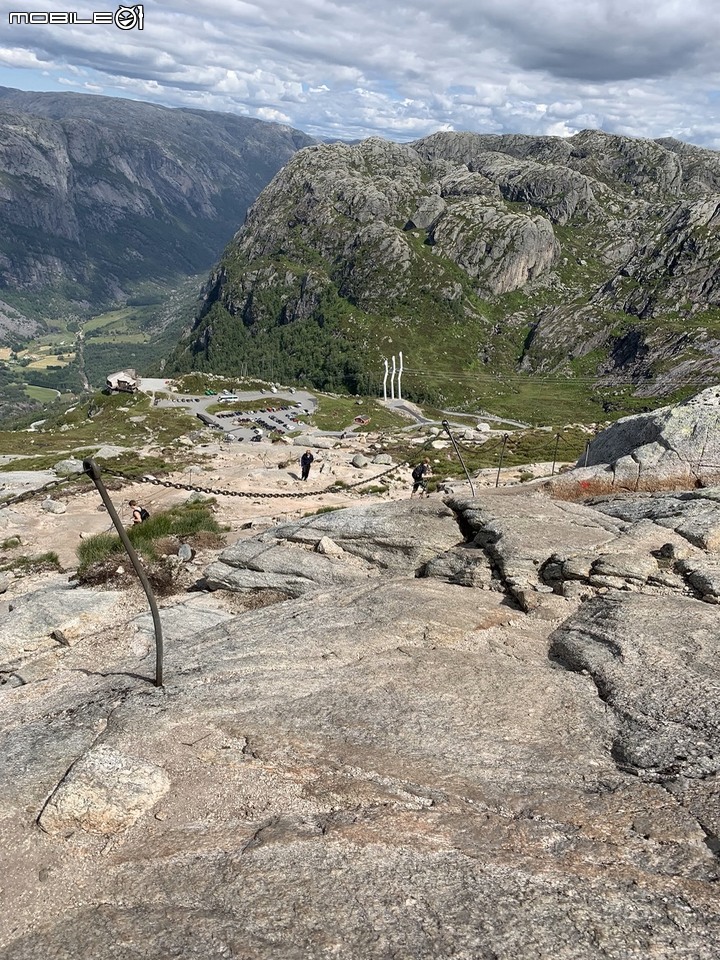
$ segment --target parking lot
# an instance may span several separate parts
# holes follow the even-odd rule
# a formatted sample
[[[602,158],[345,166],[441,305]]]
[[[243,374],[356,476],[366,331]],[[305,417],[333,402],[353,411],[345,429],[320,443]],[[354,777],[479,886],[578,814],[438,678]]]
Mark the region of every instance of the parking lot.
[[[155,400],[156,406],[167,407],[184,406],[205,425],[224,433],[227,440],[239,442],[258,442],[271,433],[282,435],[290,431],[302,429],[304,425],[303,418],[313,413],[317,402],[312,395],[304,391],[248,392],[229,393],[225,391],[216,395],[207,396],[179,395]],[[233,409],[233,405],[245,404],[249,401],[257,401],[257,405],[250,410]],[[227,405],[227,410],[209,413],[208,409],[219,404]]]

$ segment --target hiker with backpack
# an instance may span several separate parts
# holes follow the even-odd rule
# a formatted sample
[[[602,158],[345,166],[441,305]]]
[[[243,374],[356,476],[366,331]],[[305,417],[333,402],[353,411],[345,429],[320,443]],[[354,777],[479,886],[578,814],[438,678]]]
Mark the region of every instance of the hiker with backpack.
[[[412,472],[413,487],[410,495],[411,499],[418,490],[421,498],[424,492],[426,497],[429,496],[426,477],[431,475],[432,471],[430,466],[429,459],[426,457],[423,461],[414,468]]]
[[[129,505],[132,509],[132,516],[133,524],[139,524],[149,519],[150,515],[146,509],[138,504],[135,500],[129,501]]]

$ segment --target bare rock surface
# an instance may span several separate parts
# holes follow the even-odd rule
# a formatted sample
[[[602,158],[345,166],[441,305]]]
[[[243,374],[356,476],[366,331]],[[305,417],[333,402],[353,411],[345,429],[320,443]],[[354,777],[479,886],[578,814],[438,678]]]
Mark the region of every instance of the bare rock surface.
[[[217,564],[244,576],[273,576],[285,586],[303,578],[307,587],[292,598],[253,610],[233,605],[257,594],[256,586],[188,596],[162,611],[167,627],[164,688],[151,686],[153,652],[133,602],[90,642],[39,651],[20,685],[0,685],[0,840],[7,855],[0,884],[13,909],[0,912],[0,954],[4,960],[181,956],[211,958],[505,958],[558,960],[714,960],[720,934],[717,767],[720,760],[718,636],[716,607],[679,591],[687,585],[680,564],[713,563],[710,552],[650,517],[628,519],[518,490],[468,499],[401,501],[308,516],[237,542]],[[603,576],[646,592],[592,586],[592,575]],[[575,582],[591,599],[562,595],[565,584]],[[342,552],[318,552],[329,538]]]
[[[314,545],[327,535],[346,552],[384,569],[411,572],[438,553],[462,540],[453,512],[439,500],[410,502],[398,501],[319,514],[279,526],[265,536],[282,538],[292,543]]]
[[[558,549],[593,550],[602,545],[612,543],[624,525],[582,505],[555,501],[537,493],[509,496],[505,493],[496,493],[469,500],[449,497],[448,504],[458,513],[460,525],[475,544],[483,548],[494,565],[502,582],[525,610],[537,607],[544,593],[540,572],[543,565]]]
[[[680,798],[691,797],[690,808],[709,837],[717,837],[720,832],[717,775],[720,768],[720,671],[717,667],[720,651],[717,613],[712,607],[692,599],[613,595],[587,603],[551,637],[551,654],[573,669],[588,671],[595,681],[600,697],[616,712],[618,723],[612,750],[618,762],[638,772],[646,781],[659,782]]]
[[[558,491],[576,483],[632,491],[671,489],[675,487],[712,486],[720,481],[720,387],[715,386],[706,389],[684,402],[663,407],[650,412],[622,418],[603,431],[593,440],[587,453],[577,463],[577,470],[553,479],[549,485]]]
[[[609,499],[597,499],[593,501],[594,508],[603,513],[631,522],[649,520],[658,525],[674,531],[695,546],[711,552],[720,552],[720,488],[714,487],[708,489],[642,497],[616,497]]]
[[[40,589],[14,599],[5,612],[0,613],[0,670],[6,670],[27,658],[28,654],[39,649],[51,647],[58,644],[72,644],[101,628],[106,618],[119,613],[124,604],[123,594],[116,592],[100,592],[85,588],[74,587],[65,580],[56,580],[53,587]]]
[[[111,835],[130,826],[159,800],[169,789],[170,781],[163,770],[151,763],[140,761],[101,744],[81,757],[71,768],[48,800],[38,820],[38,825],[48,834],[71,834],[77,829],[104,835]]]

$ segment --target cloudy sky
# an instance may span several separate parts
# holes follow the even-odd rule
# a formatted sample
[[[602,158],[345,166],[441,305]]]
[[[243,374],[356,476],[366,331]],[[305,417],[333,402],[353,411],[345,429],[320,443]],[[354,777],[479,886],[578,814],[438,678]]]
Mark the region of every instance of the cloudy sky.
[[[0,84],[28,90],[65,90],[128,97],[166,105],[221,110],[286,123],[320,137],[359,138],[376,134],[404,142],[440,129],[569,135],[585,127],[648,137],[671,136],[720,150],[720,4],[715,0],[463,0],[353,0],[148,0],[143,6],[143,29],[120,29],[110,24],[10,24],[10,12],[76,12],[80,18],[118,9],[116,0],[11,0],[0,20]]]

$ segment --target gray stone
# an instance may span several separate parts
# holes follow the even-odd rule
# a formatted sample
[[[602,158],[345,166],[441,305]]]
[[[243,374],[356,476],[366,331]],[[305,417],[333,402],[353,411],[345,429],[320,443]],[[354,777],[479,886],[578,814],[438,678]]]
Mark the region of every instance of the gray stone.
[[[3,827],[3,885],[17,894],[0,916],[0,949],[7,960],[138,957],[356,958],[417,957],[615,960],[678,957],[714,960],[720,928],[715,838],[720,834],[717,611],[698,600],[618,593],[582,604],[548,593],[532,561],[559,566],[576,556],[636,553],[656,535],[588,508],[549,505],[525,491],[466,500],[455,515],[432,501],[386,504],[315,516],[252,541],[241,559],[248,574],[280,564],[281,553],[312,563],[332,561],[315,550],[320,534],[393,562],[359,563],[346,553],[336,567],[368,571],[365,579],[321,584],[296,599],[213,621],[215,607],[241,608],[235,597],[201,596],[162,610],[167,636],[164,689],[154,689],[137,671],[138,619],[128,626],[109,614],[115,633],[47,655],[43,671],[26,670],[24,685],[0,687],[0,815]],[[489,570],[492,589],[467,589],[450,578]],[[530,615],[519,611],[512,588],[538,600]],[[501,560],[507,563],[505,589],[496,593]],[[475,540],[490,525],[503,539]],[[139,638],[150,648],[148,615]]]
[[[591,576],[596,577],[611,577],[629,580],[644,582],[650,577],[658,574],[658,564],[654,557],[628,553],[613,553],[611,554],[602,554],[592,563]]]
[[[358,468],[363,468],[367,466],[370,462],[364,455],[360,454],[356,454],[351,461],[351,466]]]
[[[337,444],[337,440],[329,437],[325,437],[315,434],[304,434],[293,438],[292,442],[294,446],[299,446],[304,448],[328,450],[334,449]]]
[[[163,637],[169,643],[184,643],[221,624],[233,619],[234,615],[226,610],[209,604],[206,595],[195,599],[163,608],[160,615]],[[128,626],[133,636],[132,649],[139,656],[144,656],[154,649],[155,638],[154,625],[150,612],[134,617]]]
[[[387,465],[389,466],[393,464],[393,458],[388,454],[381,453],[375,456],[372,461],[373,464],[382,465]]]
[[[425,230],[432,226],[442,214],[445,210],[447,205],[440,195],[434,194],[424,198],[410,218],[408,227]]]
[[[281,540],[262,535],[257,539],[240,541],[222,552],[217,560],[204,571],[205,584],[210,590],[223,589],[244,592],[272,589],[294,597],[322,587],[365,580],[374,573],[368,564],[358,563],[356,558],[353,563],[294,546]]]
[[[610,596],[588,602],[552,636],[551,653],[572,669],[590,671],[602,698],[615,713],[616,727],[613,750],[619,761],[653,782],[657,780],[675,788],[680,796],[693,795],[687,805],[711,835],[720,835],[720,812],[714,792],[713,779],[720,770],[720,672],[718,668],[720,649],[716,612],[707,604],[683,597],[663,598],[629,594]],[[704,781],[686,790],[685,780]]]
[[[184,543],[180,545],[177,553],[178,559],[184,562],[188,562],[193,559],[194,553],[191,547],[187,544]]]
[[[492,568],[489,560],[484,551],[469,544],[452,548],[439,556],[434,558],[426,563],[419,573],[420,576],[442,578],[459,585],[480,588],[489,588],[493,581]]]
[[[317,552],[327,556],[338,557],[342,557],[344,553],[343,549],[330,538],[325,536],[321,538],[316,547]]]
[[[442,503],[417,499],[350,508],[317,515],[279,526],[263,536],[287,540],[294,543],[314,546],[323,536],[328,536],[340,546],[345,553],[358,557],[379,568],[412,575],[423,564],[462,540],[454,513]]]
[[[194,491],[186,500],[185,503],[187,504],[204,503],[214,499],[211,495],[205,494],[198,491]]]
[[[48,513],[59,515],[65,513],[67,508],[65,503],[48,498],[48,499],[42,501],[41,505],[41,509]]]
[[[53,468],[58,475],[65,476],[80,474],[84,472],[83,462],[74,458],[70,458],[68,459],[62,460],[55,464]]]
[[[594,500],[593,505],[598,511],[634,523],[643,520],[649,520],[658,525],[674,531],[696,547],[713,552],[720,551],[720,505],[713,491],[691,491],[693,492],[656,494],[636,497],[625,497]]]
[[[539,573],[549,559],[561,553],[584,553],[589,548],[596,548],[612,542],[621,530],[621,525],[582,505],[553,501],[541,494],[524,492],[510,496],[504,493],[489,493],[473,500],[450,497],[447,502],[460,516],[461,526],[471,531],[476,545],[484,549],[513,596],[526,609],[539,603],[535,588],[541,582]]]
[[[698,595],[708,603],[720,599],[720,559],[687,558],[679,561],[677,565],[678,570]]]

